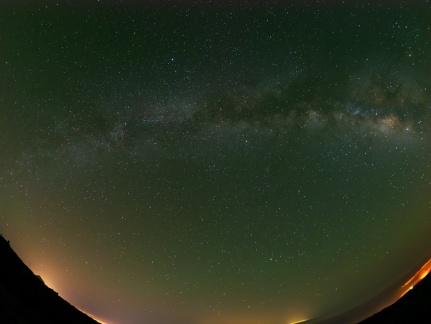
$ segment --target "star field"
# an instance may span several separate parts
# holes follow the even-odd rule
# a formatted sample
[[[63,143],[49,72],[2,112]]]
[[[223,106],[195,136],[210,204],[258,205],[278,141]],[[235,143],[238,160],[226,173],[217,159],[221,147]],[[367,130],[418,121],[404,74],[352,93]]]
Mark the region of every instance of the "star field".
[[[396,3],[312,5],[298,1],[288,4],[238,2],[199,6],[184,2],[181,6],[112,2],[99,3],[61,3],[3,4],[0,13],[0,229],[27,265],[72,304],[111,323],[284,323],[340,313],[368,300],[430,256],[431,166],[431,29],[429,4]]]

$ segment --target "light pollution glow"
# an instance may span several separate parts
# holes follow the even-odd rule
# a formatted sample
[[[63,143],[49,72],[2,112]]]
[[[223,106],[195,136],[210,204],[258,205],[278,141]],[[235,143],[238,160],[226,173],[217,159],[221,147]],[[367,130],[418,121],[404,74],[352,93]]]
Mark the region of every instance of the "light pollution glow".
[[[404,296],[409,290],[411,290],[423,279],[431,272],[431,259],[430,259],[422,266],[420,270],[416,272],[414,276],[405,283],[402,287],[402,292],[400,297]]]
[[[431,89],[429,16],[431,8],[382,7],[375,5],[314,7],[314,5],[260,7],[250,10],[164,10],[104,5],[90,6],[1,6],[0,20],[9,29],[2,33],[0,69],[0,232],[11,241],[23,261],[64,299],[89,313],[108,319],[109,323],[146,324],[278,324],[343,313],[377,296],[367,310],[397,299],[429,273],[429,262],[409,281],[411,266],[421,264],[431,244],[431,181]]]

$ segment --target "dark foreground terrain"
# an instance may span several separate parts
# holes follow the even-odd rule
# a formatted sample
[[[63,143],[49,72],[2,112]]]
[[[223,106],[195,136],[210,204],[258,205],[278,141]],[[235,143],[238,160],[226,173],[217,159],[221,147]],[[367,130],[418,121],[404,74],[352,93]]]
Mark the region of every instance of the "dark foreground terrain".
[[[55,323],[90,323],[92,324],[99,323],[94,320],[80,311],[63,299],[54,291],[48,287],[26,266],[12,249],[8,241],[1,236],[0,238],[0,323],[8,324],[25,323],[42,323],[46,324]]]
[[[395,303],[363,321],[359,324],[396,323],[431,323],[431,274],[423,279]]]
[[[54,291],[48,287],[25,265],[11,247],[7,240],[0,235],[0,323],[10,324],[27,323],[37,324],[64,323],[78,324],[83,323],[94,324],[98,322],[81,312],[62,298]],[[428,275],[416,285],[395,303],[363,321],[359,324],[402,323],[431,323],[431,275]],[[342,323],[349,317],[345,315],[317,322],[322,323]]]
[[[314,318],[304,322],[304,324],[337,324],[356,323],[360,324],[403,323],[431,323],[431,274],[427,275],[431,270],[431,259],[427,256],[407,273],[398,279],[393,283],[367,301],[347,311],[334,315],[325,316]],[[391,301],[393,304],[379,311],[377,307],[380,305],[388,305]],[[401,298],[398,297],[404,293]],[[398,298],[395,303],[392,302]],[[412,289],[408,290],[410,286]],[[418,270],[422,264],[422,267]],[[424,264],[427,259],[428,261]]]

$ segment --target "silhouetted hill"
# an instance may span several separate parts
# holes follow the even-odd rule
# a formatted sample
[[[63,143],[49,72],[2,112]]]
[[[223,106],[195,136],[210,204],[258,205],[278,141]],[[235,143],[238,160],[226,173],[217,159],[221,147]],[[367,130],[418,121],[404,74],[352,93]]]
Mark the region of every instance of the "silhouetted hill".
[[[0,323],[8,324],[29,323],[36,324],[41,323],[45,324],[58,323],[64,323],[77,324],[81,323],[96,324],[97,322],[64,300],[54,291],[48,287],[26,266],[12,249],[7,241],[0,235]]]
[[[409,291],[401,298],[398,301],[363,321],[359,324],[396,323],[431,323],[431,303],[430,305],[431,297],[431,275],[428,275],[418,283],[415,285],[413,289]]]

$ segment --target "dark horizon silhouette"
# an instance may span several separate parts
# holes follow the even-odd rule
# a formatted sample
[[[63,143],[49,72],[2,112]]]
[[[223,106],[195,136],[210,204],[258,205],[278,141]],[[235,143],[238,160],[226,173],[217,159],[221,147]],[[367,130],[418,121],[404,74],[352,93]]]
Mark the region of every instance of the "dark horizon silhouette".
[[[409,271],[371,298],[350,309],[340,313],[323,316],[305,321],[300,323],[309,324],[345,324],[349,323],[363,324],[386,323],[407,323],[411,318],[412,314],[418,315],[419,313],[425,317],[427,314],[427,302],[431,297],[431,276],[427,276],[431,269],[431,259],[426,255],[423,260],[414,266]]]
[[[399,298],[408,288],[401,279],[431,251],[431,108],[431,6],[423,1],[323,1],[233,0],[201,1],[192,0],[8,1],[0,3],[1,38],[0,83],[0,230],[23,261],[62,297],[99,322],[137,324],[284,324],[358,311],[361,317],[341,324],[353,324]],[[393,285],[393,299],[380,301],[378,294]]]
[[[1,278],[0,287],[0,323],[29,323],[36,324],[41,323],[45,324],[54,323],[67,323],[74,324],[78,323],[87,324],[94,324],[98,322],[80,311],[59,296],[57,292],[46,286],[41,277],[33,273],[24,263],[14,251],[10,245],[10,242],[0,235],[0,256],[1,260],[0,273]]]
[[[1,279],[0,286],[0,306],[2,310],[0,317],[1,323],[98,323],[97,321],[85,314],[63,299],[52,289],[46,286],[41,276],[33,273],[23,262],[10,246],[10,241],[0,235],[0,252],[2,263],[0,270]],[[427,276],[430,269],[431,259],[419,270],[412,270],[372,298],[364,303],[338,315],[316,318],[303,322],[308,324],[343,323],[371,324],[378,323],[406,323],[411,319],[412,313],[417,318],[427,318],[429,311],[428,302],[431,298],[431,276]],[[389,306],[377,311],[381,304],[392,300]],[[373,309],[375,313],[364,320],[364,314],[370,314]],[[402,297],[394,302],[394,296],[401,293]]]
[[[429,317],[430,313],[429,302],[431,298],[431,276],[428,276],[429,268],[428,268],[421,279],[415,284],[406,287],[408,290],[401,298],[391,305],[383,309],[379,312],[360,322],[360,324],[394,323],[407,323],[412,322],[413,317],[415,323],[429,323]]]

